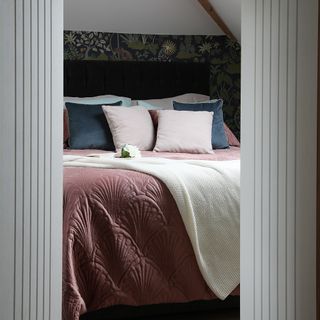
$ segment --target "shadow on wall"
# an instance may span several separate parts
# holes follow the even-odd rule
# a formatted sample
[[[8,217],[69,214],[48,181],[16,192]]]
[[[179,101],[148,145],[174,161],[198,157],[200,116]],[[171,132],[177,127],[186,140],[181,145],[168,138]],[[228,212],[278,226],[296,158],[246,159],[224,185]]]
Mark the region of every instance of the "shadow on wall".
[[[240,133],[240,61],[241,56],[240,45],[225,36],[212,36],[154,35],[122,34],[95,32],[73,31],[65,31],[64,36],[64,60],[121,60],[144,61],[177,61],[210,62],[210,75],[211,79],[210,90],[212,98],[220,98],[224,100],[224,107],[225,121],[239,139]]]

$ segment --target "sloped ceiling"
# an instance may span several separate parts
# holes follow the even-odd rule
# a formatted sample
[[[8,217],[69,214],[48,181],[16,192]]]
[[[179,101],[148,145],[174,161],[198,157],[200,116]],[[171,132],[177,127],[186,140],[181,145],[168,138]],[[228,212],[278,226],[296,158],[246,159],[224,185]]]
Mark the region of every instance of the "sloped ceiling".
[[[99,31],[125,33],[158,34],[198,34],[219,35],[223,34],[219,27],[215,24],[211,18],[200,5],[197,0],[64,0],[65,6],[65,30]],[[230,28],[236,35],[240,34],[240,30],[235,30],[241,26],[234,19],[240,20],[240,13],[238,18],[233,16],[240,11],[233,7],[233,3],[240,7],[240,0],[211,0],[213,5],[217,5],[217,10],[225,20],[227,24],[230,23]]]
[[[210,0],[210,2],[227,25],[236,38],[240,41],[241,39],[241,0]]]

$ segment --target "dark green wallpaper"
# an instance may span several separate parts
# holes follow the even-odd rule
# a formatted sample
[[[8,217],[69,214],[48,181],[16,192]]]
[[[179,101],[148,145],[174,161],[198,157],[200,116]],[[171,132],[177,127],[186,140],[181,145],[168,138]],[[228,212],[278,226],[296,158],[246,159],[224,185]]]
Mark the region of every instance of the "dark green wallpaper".
[[[240,46],[225,36],[209,36],[155,35],[121,34],[94,32],[72,31],[65,31],[64,38],[64,51],[65,59],[70,60],[118,60],[159,61],[179,61],[210,62],[210,71],[211,77],[210,90],[212,98],[222,98],[224,101],[224,107],[225,121],[238,137],[240,133]]]

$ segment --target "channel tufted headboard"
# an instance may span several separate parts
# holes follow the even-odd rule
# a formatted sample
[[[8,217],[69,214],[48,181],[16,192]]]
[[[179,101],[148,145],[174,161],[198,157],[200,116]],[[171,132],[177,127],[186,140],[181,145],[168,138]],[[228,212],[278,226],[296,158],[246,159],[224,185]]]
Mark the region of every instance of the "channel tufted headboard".
[[[170,62],[148,62],[126,61],[76,61],[64,60],[64,96],[83,97],[87,97],[108,94],[131,97],[133,99],[140,99],[163,98],[191,92],[209,95],[210,68],[208,63]]]

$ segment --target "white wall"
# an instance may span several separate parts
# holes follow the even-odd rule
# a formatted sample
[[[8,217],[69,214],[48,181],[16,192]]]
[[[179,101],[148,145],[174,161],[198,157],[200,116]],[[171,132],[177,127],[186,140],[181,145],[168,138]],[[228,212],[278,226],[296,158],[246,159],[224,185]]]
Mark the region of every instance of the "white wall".
[[[89,0],[64,0],[65,5],[64,26],[65,30],[94,31],[125,33],[158,34],[181,34],[185,35],[202,34],[219,35],[223,34],[219,27],[215,24],[211,18],[200,5],[197,0]],[[227,2],[232,0],[223,0]]]
[[[63,23],[63,0],[0,0],[0,7],[0,84],[1,105],[0,130],[0,303],[0,320],[59,320],[61,316],[62,250],[62,135]]]
[[[318,0],[243,0],[242,15],[242,60],[241,159],[242,165],[241,190],[241,319],[246,320],[268,319],[277,320],[316,320],[316,208],[317,82],[317,60]]]

